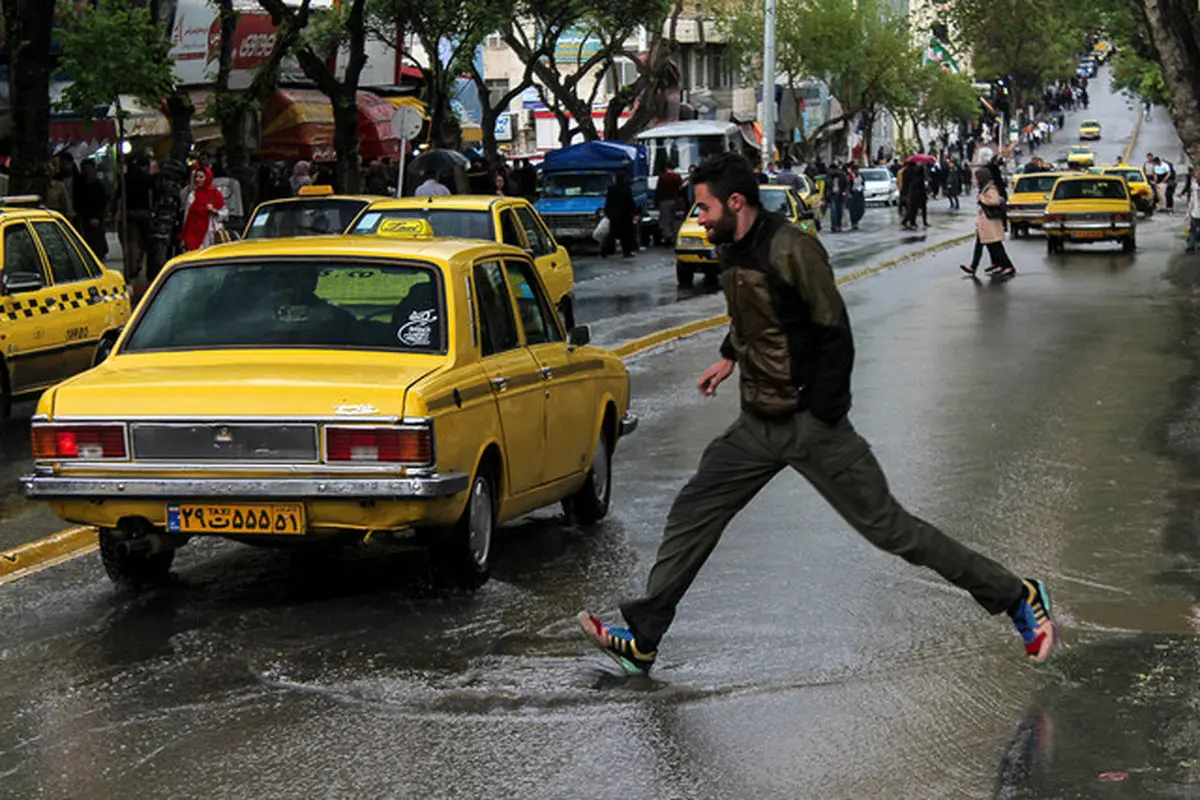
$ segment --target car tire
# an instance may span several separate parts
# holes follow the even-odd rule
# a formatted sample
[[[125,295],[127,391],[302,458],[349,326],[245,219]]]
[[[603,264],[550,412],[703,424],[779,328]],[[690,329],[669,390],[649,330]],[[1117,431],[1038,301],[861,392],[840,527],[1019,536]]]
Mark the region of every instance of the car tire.
[[[704,286],[711,288],[719,288],[720,284],[719,277],[719,266],[716,264],[706,264],[704,268]]]
[[[11,417],[12,407],[12,394],[10,381],[6,363],[0,361],[0,420],[6,420]]]
[[[1122,250],[1126,253],[1132,253],[1136,251],[1136,234],[1125,237],[1122,241]]]
[[[104,569],[111,581],[118,586],[136,589],[167,583],[175,555],[175,549],[170,549],[155,553],[129,553],[122,550],[121,544],[130,538],[128,534],[119,536],[111,528],[100,528],[98,536],[99,552]]]
[[[695,275],[693,265],[677,261],[676,266],[676,270],[677,284],[679,288],[692,288]]]
[[[602,427],[599,434],[591,465],[583,485],[575,494],[563,501],[564,511],[568,518],[581,525],[588,526],[593,525],[603,519],[607,514],[610,506],[612,485],[612,457],[613,449],[609,441],[609,433]]]
[[[475,591],[486,583],[490,575],[491,551],[497,519],[497,499],[495,493],[495,482],[489,469],[484,464],[477,471],[470,485],[467,503],[459,520],[450,528],[437,531],[432,547],[432,563],[435,580],[438,584],[469,592]]]

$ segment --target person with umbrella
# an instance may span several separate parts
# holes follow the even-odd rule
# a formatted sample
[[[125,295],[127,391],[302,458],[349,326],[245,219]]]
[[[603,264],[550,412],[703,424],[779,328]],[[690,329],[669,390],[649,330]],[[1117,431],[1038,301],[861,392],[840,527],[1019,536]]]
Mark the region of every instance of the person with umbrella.
[[[438,180],[438,173],[434,170],[430,169],[425,171],[422,175],[424,181],[414,192],[414,196],[419,197],[442,196],[446,196],[451,194],[450,190]]]
[[[925,164],[934,160],[932,156],[921,154],[910,156],[904,169],[903,189],[905,196],[905,215],[901,226],[908,230],[917,230],[916,217],[920,212],[925,227],[929,226],[927,215],[927,202],[928,196],[926,184]]]

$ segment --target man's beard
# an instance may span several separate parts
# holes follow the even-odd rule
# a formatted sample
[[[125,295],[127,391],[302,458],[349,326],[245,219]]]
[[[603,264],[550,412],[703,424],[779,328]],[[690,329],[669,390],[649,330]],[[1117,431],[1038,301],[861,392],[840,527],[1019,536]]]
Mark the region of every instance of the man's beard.
[[[721,203],[722,213],[708,233],[710,241],[715,245],[728,244],[734,242],[737,228],[737,217],[728,207],[726,203]]]

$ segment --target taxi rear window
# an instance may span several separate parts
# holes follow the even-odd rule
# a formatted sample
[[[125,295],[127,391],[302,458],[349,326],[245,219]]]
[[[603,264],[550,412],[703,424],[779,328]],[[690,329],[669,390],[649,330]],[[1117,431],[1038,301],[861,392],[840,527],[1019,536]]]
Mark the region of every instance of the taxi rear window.
[[[354,234],[374,234],[383,221],[391,219],[423,219],[429,222],[436,237],[443,237],[495,241],[495,236],[491,212],[486,210],[451,209],[443,208],[407,208],[401,209],[371,210],[363,214],[350,232]]]
[[[246,228],[244,239],[269,239],[286,237],[343,234],[359,213],[369,204],[369,200],[315,198],[310,200],[294,200],[265,205],[257,209]]]
[[[1053,200],[1094,199],[1101,200],[1106,199],[1123,200],[1127,198],[1124,182],[1115,180],[1077,180],[1060,182],[1054,192]]]
[[[152,296],[122,351],[127,352],[216,348],[350,348],[444,354],[446,346],[444,305],[437,271],[419,263],[363,261],[359,262],[275,261],[204,264],[174,270]]]
[[[1053,188],[1058,178],[1052,175],[1046,176],[1024,176],[1018,178],[1014,188],[1014,193],[1049,193]]]

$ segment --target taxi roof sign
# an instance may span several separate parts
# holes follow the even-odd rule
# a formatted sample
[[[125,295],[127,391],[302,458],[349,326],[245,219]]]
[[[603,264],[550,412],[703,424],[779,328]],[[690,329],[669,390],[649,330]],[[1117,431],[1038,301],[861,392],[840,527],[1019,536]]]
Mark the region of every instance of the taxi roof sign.
[[[394,218],[382,221],[376,231],[378,235],[404,239],[430,239],[434,237],[434,230],[428,221],[424,219],[414,219]]]
[[[297,196],[329,196],[334,194],[333,187],[329,185],[311,185],[300,187]]]

